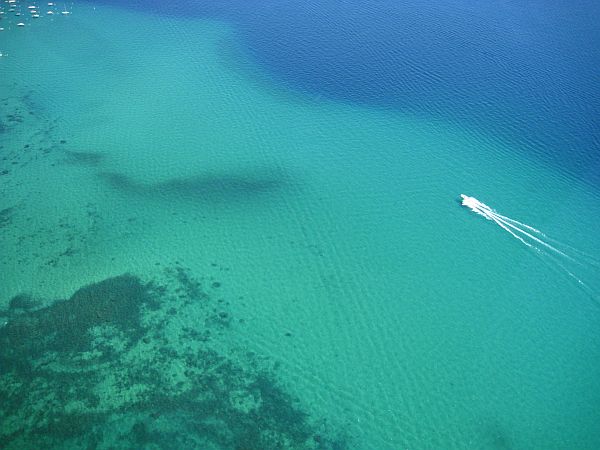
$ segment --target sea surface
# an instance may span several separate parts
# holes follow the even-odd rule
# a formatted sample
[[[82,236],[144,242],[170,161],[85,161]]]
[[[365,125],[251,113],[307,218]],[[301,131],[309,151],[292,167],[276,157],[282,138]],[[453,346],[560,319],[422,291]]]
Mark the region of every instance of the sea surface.
[[[0,449],[146,448],[151,449],[600,449],[600,182],[600,3],[596,1],[328,0],[270,0],[76,1],[52,5],[18,0],[0,5],[0,238]],[[477,198],[483,215],[462,205],[460,193]]]

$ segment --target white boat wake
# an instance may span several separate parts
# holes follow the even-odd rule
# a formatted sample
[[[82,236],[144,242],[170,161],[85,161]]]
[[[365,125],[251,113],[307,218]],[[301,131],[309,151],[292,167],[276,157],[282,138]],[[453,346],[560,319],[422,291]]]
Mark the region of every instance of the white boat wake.
[[[515,238],[528,247],[549,258],[555,266],[565,272],[572,279],[598,303],[600,300],[594,290],[570,269],[567,267],[566,263],[573,263],[583,267],[600,269],[600,262],[591,255],[550,238],[536,228],[500,214],[484,203],[473,197],[461,193],[462,205],[474,212],[497,224]]]

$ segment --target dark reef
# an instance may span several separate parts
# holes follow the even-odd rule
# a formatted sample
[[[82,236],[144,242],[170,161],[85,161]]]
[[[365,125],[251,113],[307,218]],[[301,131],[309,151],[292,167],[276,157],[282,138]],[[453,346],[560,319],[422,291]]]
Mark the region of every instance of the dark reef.
[[[124,447],[129,448],[291,449],[346,449],[346,440],[308,412],[282,385],[273,366],[251,352],[224,348],[218,336],[230,329],[231,312],[218,309],[224,307],[208,293],[215,283],[212,279],[195,279],[188,269],[178,266],[165,270],[161,282],[144,282],[136,276],[125,274],[80,288],[68,299],[56,301],[49,306],[35,309],[39,303],[27,294],[11,299],[8,322],[0,331],[0,448]],[[180,320],[191,315],[193,326],[182,326]]]

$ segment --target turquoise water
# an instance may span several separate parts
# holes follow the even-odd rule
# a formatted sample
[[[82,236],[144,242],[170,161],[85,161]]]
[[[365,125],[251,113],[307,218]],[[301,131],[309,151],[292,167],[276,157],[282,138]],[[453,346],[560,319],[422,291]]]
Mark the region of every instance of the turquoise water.
[[[65,5],[71,14],[28,19],[20,29],[11,18],[0,35],[1,110],[0,145],[0,266],[0,447],[7,448],[342,448],[363,449],[436,448],[600,448],[600,278],[599,193],[597,183],[597,131],[584,122],[573,144],[584,157],[571,165],[552,152],[548,142],[566,143],[576,121],[569,116],[565,134],[508,136],[505,128],[458,118],[442,108],[434,114],[392,103],[365,101],[290,83],[247,38],[248,28],[221,14],[162,14],[98,3]],[[460,194],[473,195],[505,215],[544,231],[543,241],[571,256],[572,260],[529,239],[541,251],[523,244],[500,227],[460,206]]]

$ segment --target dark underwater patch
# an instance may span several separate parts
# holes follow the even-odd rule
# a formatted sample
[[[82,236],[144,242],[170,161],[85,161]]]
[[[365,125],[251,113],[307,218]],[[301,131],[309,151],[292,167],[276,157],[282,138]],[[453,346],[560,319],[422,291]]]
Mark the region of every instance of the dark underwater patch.
[[[289,184],[289,178],[284,174],[268,171],[249,171],[247,172],[216,174],[216,173],[169,179],[154,183],[141,183],[124,174],[116,172],[102,172],[98,175],[112,188],[123,193],[159,198],[172,198],[190,200],[219,201],[226,201],[250,199],[259,196],[266,195],[280,191]]]
[[[19,294],[11,299],[9,302],[9,310],[14,312],[15,311],[23,311],[32,310],[40,303],[31,296],[27,294]]]
[[[42,107],[35,100],[35,93],[31,91],[20,93],[21,89],[16,86],[0,86],[2,88],[15,94],[0,100],[3,107],[0,117],[0,137],[2,138],[6,135],[23,137],[27,135],[27,140],[20,139],[19,145],[6,145],[3,138],[0,144],[0,176],[10,174],[15,175],[19,169],[41,160],[49,155],[55,150],[57,141],[54,132],[57,121],[47,118]],[[12,179],[17,182],[18,177]]]
[[[102,153],[96,152],[74,151],[67,150],[65,153],[65,157],[64,162],[68,164],[76,165],[89,166],[96,167],[102,164],[106,157],[106,155]]]
[[[15,212],[15,208],[14,207],[11,207],[0,210],[0,228],[10,225],[10,224],[12,220],[12,216]]]
[[[346,449],[346,440],[322,421],[314,417],[281,385],[273,365],[260,356],[244,350],[223,347],[221,336],[231,328],[231,322],[220,320],[225,315],[231,317],[222,296],[214,300],[210,293],[214,278],[197,279],[183,266],[165,269],[161,283],[143,281],[135,276],[126,274],[82,287],[69,298],[36,310],[34,301],[27,295],[12,298],[8,324],[0,329],[0,448],[199,448],[222,449]],[[191,314],[194,319],[191,326],[180,325]]]
[[[12,367],[14,361],[25,361],[41,357],[48,352],[55,352],[69,355],[74,352],[91,351],[93,338],[90,333],[93,327],[104,325],[113,326],[128,337],[128,345],[135,343],[143,334],[145,329],[140,322],[140,313],[143,306],[151,307],[156,305],[156,300],[151,294],[150,286],[142,284],[138,278],[128,275],[123,275],[83,287],[67,300],[58,300],[50,306],[13,317],[4,328],[0,329],[0,344],[4,349],[0,354],[0,360],[3,369]],[[10,301],[11,306],[31,303],[31,299],[24,295],[19,295]]]
[[[111,187],[116,190],[125,193],[143,193],[142,187],[136,182],[132,178],[120,173],[116,172],[99,172],[99,177],[104,181]]]

